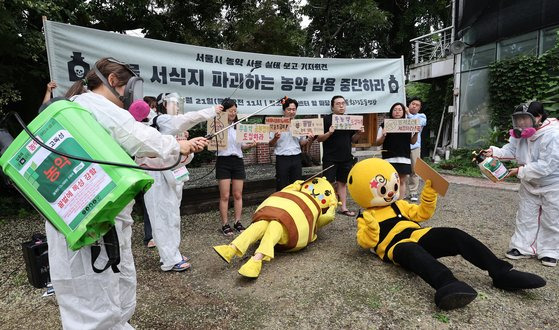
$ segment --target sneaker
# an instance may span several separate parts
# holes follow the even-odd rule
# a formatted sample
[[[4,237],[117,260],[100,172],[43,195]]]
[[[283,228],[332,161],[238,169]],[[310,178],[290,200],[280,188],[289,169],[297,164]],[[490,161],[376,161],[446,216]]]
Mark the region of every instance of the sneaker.
[[[529,255],[526,255],[521,253],[516,249],[514,248],[506,252],[505,257],[511,259],[515,260],[522,259],[530,258],[533,256]]]
[[[549,257],[542,257],[540,260],[541,262],[544,266],[553,267],[557,266],[557,259]]]
[[[410,201],[413,202],[417,202],[418,200],[418,195],[416,194],[411,194],[410,197]]]

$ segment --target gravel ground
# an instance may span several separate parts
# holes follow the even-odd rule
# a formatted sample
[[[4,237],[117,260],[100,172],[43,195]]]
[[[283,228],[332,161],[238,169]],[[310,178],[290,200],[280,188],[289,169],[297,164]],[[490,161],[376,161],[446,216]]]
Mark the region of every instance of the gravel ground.
[[[182,273],[164,273],[159,270],[157,251],[142,246],[142,222],[134,223],[133,246],[138,276],[137,309],[130,323],[138,329],[217,329],[350,328],[491,329],[516,328],[559,329],[559,319],[557,315],[559,274],[557,268],[544,267],[536,259],[513,261],[515,268],[540,274],[548,283],[546,287],[530,291],[506,292],[492,287],[490,277],[459,257],[442,258],[442,262],[449,266],[458,278],[472,285],[479,293],[478,298],[465,308],[452,311],[438,311],[433,302],[434,291],[418,277],[394,265],[383,263],[369,252],[360,248],[355,241],[356,223],[354,219],[340,215],[333,223],[319,231],[318,240],[305,249],[295,253],[278,253],[272,262],[264,264],[261,276],[256,280],[246,280],[236,272],[246,259],[235,259],[230,265],[223,262],[210,246],[230,242],[218,232],[219,216],[217,210],[183,217],[182,228],[182,252],[192,258],[192,270]],[[44,289],[34,289],[27,281],[20,243],[28,240],[33,232],[44,232],[42,221],[37,216],[11,219],[0,216],[0,237],[4,247],[0,251],[0,329],[61,328],[55,297],[42,297]],[[498,256],[502,256],[512,233],[518,199],[517,192],[452,184],[447,195],[439,200],[437,213],[427,224],[431,226],[453,226],[463,229],[487,244]],[[244,208],[243,221],[246,225],[256,206]],[[248,176],[274,172],[256,166]],[[350,208],[356,210],[356,205],[350,202]]]

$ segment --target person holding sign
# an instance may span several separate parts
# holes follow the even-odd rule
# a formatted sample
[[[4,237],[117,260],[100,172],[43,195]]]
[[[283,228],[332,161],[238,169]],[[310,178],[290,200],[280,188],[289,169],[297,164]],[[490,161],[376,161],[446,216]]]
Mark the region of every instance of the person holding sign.
[[[410,156],[411,160],[411,174],[409,177],[409,197],[411,202],[418,202],[419,180],[419,176],[415,172],[415,165],[418,158],[421,158],[421,134],[423,129],[427,124],[427,116],[423,113],[418,113],[421,109],[422,105],[422,101],[417,97],[412,97],[409,103],[409,106],[406,110],[406,114],[408,119],[418,119],[420,122],[421,129],[417,137],[417,141],[410,146],[411,150]]]
[[[276,162],[275,166],[276,172],[276,191],[279,191],[294,181],[302,179],[302,163],[301,156],[302,152],[301,147],[312,142],[313,136],[310,132],[307,137],[294,137],[289,130],[285,132],[275,132],[273,139],[270,140],[269,145],[275,148]],[[296,116],[298,105],[296,100],[288,98],[282,105],[284,117],[292,119]]]
[[[382,145],[382,158],[388,161],[396,170],[400,177],[401,191],[400,198],[403,199],[406,193],[406,182],[408,177],[412,172],[410,154],[411,154],[410,145],[416,143],[418,136],[418,132],[412,133],[408,132],[396,133],[397,132],[387,133],[384,129],[384,122],[379,128],[375,145],[378,146]],[[403,119],[405,115],[405,106],[401,103],[396,103],[391,106],[389,113],[389,119]]]
[[[218,150],[216,164],[216,177],[218,183],[220,194],[219,208],[222,225],[221,231],[226,236],[233,236],[233,230],[228,223],[228,208],[231,189],[233,194],[234,208],[234,229],[241,233],[245,228],[240,221],[242,212],[242,203],[243,205],[242,195],[244,180],[246,176],[243,158],[243,150],[247,150],[257,145],[256,142],[248,143],[237,143],[236,138],[236,124],[227,130],[228,138],[227,148],[223,150]],[[238,121],[237,112],[237,104],[233,99],[227,98],[222,103],[224,109],[227,113],[228,119],[228,123],[231,124]]]
[[[133,201],[115,217],[115,226],[118,237],[120,261],[117,273],[110,269],[99,273],[94,271],[92,264],[92,250],[90,246],[83,247],[76,251],[70,250],[63,234],[58,231],[47,221],[45,226],[48,240],[48,253],[51,279],[60,311],[63,329],[131,329],[129,322],[136,308],[136,275],[131,246],[131,237],[133,220],[131,216]],[[140,123],[127,111],[131,102],[142,97],[136,93],[142,89],[125,87],[141,87],[142,80],[126,64],[111,58],[103,58],[96,62],[93,69],[86,74],[85,79],[75,82],[65,95],[89,111],[93,117],[115,140],[130,156],[160,157],[168,165],[173,165],[180,155],[186,156],[193,152],[200,151],[207,145],[207,140],[191,141],[177,141],[172,135],[163,135],[157,131]],[[106,260],[106,253],[101,251],[100,258]]]
[[[385,160],[374,158],[368,158],[357,163],[349,173],[348,189],[355,202],[364,209],[357,218],[357,241],[360,246],[371,251],[383,261],[397,265],[416,274],[435,290],[434,299],[436,306],[444,310],[449,310],[464,307],[477,297],[477,291],[468,284],[457,279],[449,268],[437,259],[444,257],[460,255],[471,264],[488,273],[491,278],[494,287],[508,291],[539,288],[546,285],[546,281],[538,275],[515,270],[511,264],[498,258],[485,244],[458,228],[446,227],[429,227],[421,225],[435,214],[438,197],[430,179],[426,180],[420,198],[420,204],[414,204],[400,199],[400,178],[393,166]]]
[[[355,216],[355,212],[348,210],[347,205],[347,176],[354,163],[354,158],[351,152],[352,148],[351,144],[356,143],[364,130],[363,126],[360,130],[337,130],[332,124],[332,115],[345,115],[347,104],[345,98],[339,95],[335,95],[331,100],[331,109],[332,113],[324,117],[324,133],[317,137],[317,142],[323,142],[323,156],[322,160],[324,170],[334,164],[334,166],[324,173],[326,177],[330,182],[336,182],[336,193],[338,194],[341,205],[339,213],[348,216]]]

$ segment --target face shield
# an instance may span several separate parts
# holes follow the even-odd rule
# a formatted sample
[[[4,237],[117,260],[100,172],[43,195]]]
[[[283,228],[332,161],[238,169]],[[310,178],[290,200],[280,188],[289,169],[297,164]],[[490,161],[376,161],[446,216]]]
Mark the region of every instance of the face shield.
[[[132,77],[128,81],[124,89],[124,95],[120,95],[115,88],[111,86],[107,80],[102,74],[98,68],[96,63],[94,67],[94,71],[99,78],[102,82],[119,100],[123,102],[123,108],[128,110],[131,104],[135,101],[143,98],[143,78],[137,76],[135,72],[125,63],[112,58],[107,58],[108,62],[116,63],[122,65],[132,73]]]
[[[184,99],[183,99],[176,93],[168,93],[163,98],[166,110],[168,115],[174,115],[183,114],[184,112]]]
[[[517,111],[512,114],[512,120],[513,128],[508,132],[512,137],[519,138],[528,138],[535,134],[537,125],[537,122],[533,115],[529,112],[527,112],[528,108],[528,104],[523,104],[521,111]]]

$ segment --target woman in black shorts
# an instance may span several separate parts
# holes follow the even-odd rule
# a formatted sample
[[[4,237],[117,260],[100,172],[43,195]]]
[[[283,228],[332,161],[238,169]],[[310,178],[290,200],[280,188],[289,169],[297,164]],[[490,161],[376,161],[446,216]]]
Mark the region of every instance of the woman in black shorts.
[[[233,231],[228,222],[228,211],[229,197],[232,189],[234,204],[234,221],[233,228],[239,232],[243,231],[245,228],[240,222],[242,210],[242,193],[244,180],[246,177],[243,159],[243,151],[256,146],[256,142],[248,143],[236,143],[236,125],[228,128],[228,139],[227,148],[218,151],[218,155],[216,163],[216,178],[218,181],[220,196],[219,208],[222,225],[221,230],[225,236],[233,236]],[[237,105],[235,101],[231,99],[226,99],[222,104],[227,112],[229,124],[237,121]]]

